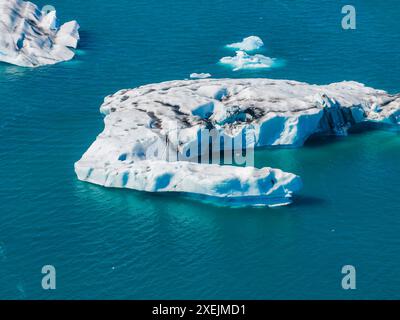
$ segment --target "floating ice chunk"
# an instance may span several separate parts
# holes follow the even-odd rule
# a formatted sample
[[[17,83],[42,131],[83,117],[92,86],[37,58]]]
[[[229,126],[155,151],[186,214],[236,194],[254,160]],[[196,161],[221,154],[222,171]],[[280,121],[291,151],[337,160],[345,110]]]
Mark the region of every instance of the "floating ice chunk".
[[[273,67],[276,61],[276,59],[264,56],[260,54],[250,55],[243,51],[236,51],[236,56],[232,57],[224,57],[220,59],[220,63],[231,66],[233,69],[233,71],[244,69],[265,69]]]
[[[75,170],[79,179],[108,187],[128,188],[152,192],[180,192],[194,194],[229,202],[241,202],[248,205],[274,205],[287,204],[301,186],[300,178],[292,174],[269,168],[237,167],[177,160],[172,155],[196,158],[215,145],[220,152],[232,147],[236,151],[243,150],[232,145],[213,143],[219,140],[203,139],[203,133],[212,128],[218,137],[245,140],[245,147],[286,146],[302,146],[307,139],[314,134],[345,135],[348,129],[362,122],[378,122],[396,126],[400,124],[400,95],[393,95],[381,90],[374,89],[357,82],[343,82],[320,86],[288,80],[256,79],[201,79],[163,82],[120,91],[106,98],[100,109],[105,116],[105,127],[103,131],[75,165]],[[206,150],[197,147],[199,140],[206,141]],[[153,148],[156,141],[162,141],[161,148]],[[194,153],[187,155],[188,149]],[[176,127],[170,127],[171,121]]]
[[[30,2],[19,0],[0,0],[0,61],[24,67],[34,67],[53,64],[72,59],[76,53],[70,48],[76,48],[79,38],[78,28],[80,27],[76,21],[72,21],[65,24],[60,27],[54,10],[47,13],[40,11],[37,6]]]
[[[211,74],[209,73],[192,73],[191,75],[190,73],[190,78],[193,79],[203,79],[211,77]]]
[[[233,43],[226,46],[226,47],[231,48],[237,49],[245,51],[253,51],[258,49],[264,46],[264,44],[262,40],[257,36],[250,36],[243,39],[242,42]]]

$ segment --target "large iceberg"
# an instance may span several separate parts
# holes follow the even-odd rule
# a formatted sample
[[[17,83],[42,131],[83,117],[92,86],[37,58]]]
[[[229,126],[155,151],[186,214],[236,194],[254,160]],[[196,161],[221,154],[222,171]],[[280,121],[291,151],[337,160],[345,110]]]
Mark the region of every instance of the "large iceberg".
[[[313,134],[345,135],[348,129],[357,124],[368,121],[393,125],[400,125],[400,95],[391,95],[384,91],[370,88],[356,82],[343,82],[320,86],[288,80],[254,79],[203,79],[172,81],[147,85],[133,89],[120,91],[106,98],[100,109],[105,116],[105,129],[76,164],[75,169],[79,179],[108,187],[121,187],[152,192],[180,192],[242,202],[254,205],[277,205],[290,203],[291,196],[301,188],[301,182],[298,176],[275,169],[201,163],[197,160],[209,149],[195,147],[201,139],[207,144],[216,144],[220,150],[230,149],[237,150],[269,146],[301,146]],[[211,130],[218,133],[218,137],[238,139],[244,144],[235,145],[202,138],[204,133]],[[164,148],[154,147],[161,141]]]
[[[76,48],[79,38],[78,28],[80,27],[76,21],[71,21],[59,26],[55,11],[51,11],[47,13],[41,11],[37,6],[30,2],[19,0],[0,0],[0,61],[24,67],[34,67],[53,64],[72,59],[75,53],[72,49]]]

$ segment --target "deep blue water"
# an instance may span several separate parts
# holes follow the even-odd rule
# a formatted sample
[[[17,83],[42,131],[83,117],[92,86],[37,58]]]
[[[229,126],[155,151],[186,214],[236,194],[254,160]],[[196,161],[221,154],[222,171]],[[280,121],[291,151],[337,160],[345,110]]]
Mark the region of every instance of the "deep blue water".
[[[82,26],[79,56],[73,61],[49,67],[27,69],[0,64],[0,195],[0,298],[50,299],[107,298],[346,298],[400,298],[400,134],[388,131],[358,132],[346,138],[328,138],[311,141],[303,149],[263,150],[256,153],[256,165],[277,167],[301,175],[305,185],[301,194],[291,206],[272,209],[238,209],[220,208],[173,196],[154,195],[125,190],[110,190],[78,181],[72,167],[103,128],[102,117],[98,110],[104,96],[121,89],[159,81],[186,78],[193,72],[209,72],[215,77],[266,77],[298,80],[321,84],[344,80],[355,80],[393,93],[400,92],[400,8],[397,1],[352,0],[357,12],[357,30],[343,30],[341,8],[347,1],[309,0],[305,1],[269,0],[227,1],[161,0],[52,0],[62,21],[77,19]],[[217,64],[219,58],[231,54],[223,46],[252,34],[262,37],[266,45],[265,55],[286,60],[286,66],[270,70],[234,72]],[[41,287],[41,267],[48,263],[57,268],[57,290],[44,292]],[[347,264],[355,265],[357,272],[357,291],[344,291],[341,287],[341,267]],[[40,0],[37,5],[50,4]]]

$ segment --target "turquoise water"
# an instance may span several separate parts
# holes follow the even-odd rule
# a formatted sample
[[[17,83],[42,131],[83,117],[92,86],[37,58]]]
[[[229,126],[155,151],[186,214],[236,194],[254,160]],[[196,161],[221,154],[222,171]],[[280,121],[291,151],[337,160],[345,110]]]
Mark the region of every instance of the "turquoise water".
[[[74,61],[33,70],[0,64],[0,177],[0,298],[35,299],[122,298],[321,298],[400,298],[400,200],[400,136],[397,132],[369,130],[355,133],[347,138],[325,138],[311,141],[302,149],[262,150],[256,153],[256,165],[278,167],[302,176],[305,186],[293,205],[274,209],[232,209],[215,207],[183,198],[103,188],[78,181],[72,167],[103,127],[102,118],[98,110],[104,96],[121,89],[159,81],[186,78],[193,72],[209,72],[215,77],[264,77],[293,79],[321,84],[344,80],[355,80],[393,93],[400,92],[400,8],[397,1],[353,0],[357,10],[357,30],[346,31],[341,28],[341,9],[348,1],[262,1],[126,0],[104,1],[52,0],[61,20],[77,19],[82,27],[80,52]],[[270,70],[234,72],[217,64],[219,58],[231,54],[223,46],[252,34],[262,37],[266,44],[265,55],[287,61],[283,67]],[[48,263],[57,268],[57,290],[49,292],[41,289],[41,267]],[[357,268],[357,291],[341,290],[341,267],[348,263]],[[38,6],[49,3],[37,0]]]

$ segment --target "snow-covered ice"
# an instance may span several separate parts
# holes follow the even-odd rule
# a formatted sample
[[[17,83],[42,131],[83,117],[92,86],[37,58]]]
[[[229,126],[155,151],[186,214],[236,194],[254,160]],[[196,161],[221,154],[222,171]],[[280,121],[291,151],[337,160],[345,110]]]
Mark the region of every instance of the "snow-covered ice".
[[[232,199],[259,205],[287,204],[301,186],[300,178],[296,175],[269,168],[260,169],[184,161],[177,161],[171,154],[186,156],[189,148],[193,160],[205,150],[191,147],[196,144],[205,131],[216,130],[220,137],[245,138],[243,148],[255,148],[265,146],[301,146],[312,134],[346,135],[349,128],[361,122],[373,122],[396,126],[400,125],[400,94],[393,95],[381,90],[370,88],[356,82],[342,82],[325,85],[315,85],[287,80],[255,79],[202,79],[198,80],[180,80],[146,85],[134,89],[122,90],[106,98],[100,109],[105,116],[105,129],[75,165],[75,169],[79,179],[108,187],[122,187],[151,192],[177,192],[192,193],[222,199]],[[164,143],[165,150],[154,147],[157,141]],[[221,150],[236,146],[219,144]]]
[[[192,73],[191,75],[190,73],[190,78],[193,79],[201,79],[210,78],[211,76],[211,74],[209,73]]]
[[[236,55],[231,57],[231,56],[224,57],[220,59],[220,63],[233,67],[233,71],[244,69],[265,69],[273,67],[276,62],[276,59],[272,58],[259,54],[252,55],[248,54],[244,51],[236,51]]]
[[[252,51],[257,50],[264,46],[264,44],[261,38],[257,36],[250,36],[245,38],[240,42],[229,44],[225,47],[237,49],[244,51]]]
[[[31,2],[19,0],[0,0],[0,61],[24,67],[34,67],[53,64],[72,59],[75,53],[72,49],[76,49],[79,38],[78,28],[80,27],[76,21],[71,21],[59,26],[55,11],[51,11],[47,13],[41,12],[39,8]]]

